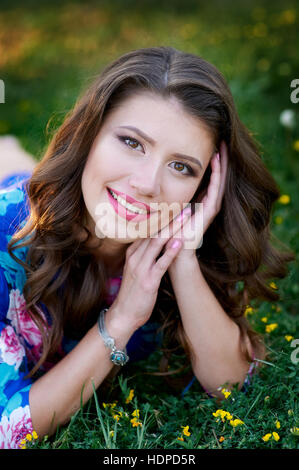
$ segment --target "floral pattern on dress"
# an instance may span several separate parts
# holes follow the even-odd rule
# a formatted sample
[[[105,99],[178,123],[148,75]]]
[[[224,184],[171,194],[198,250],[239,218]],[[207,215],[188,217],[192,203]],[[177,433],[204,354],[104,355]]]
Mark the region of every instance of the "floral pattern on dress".
[[[41,356],[42,352],[42,336],[38,327],[29,314],[26,309],[26,302],[23,295],[18,289],[12,289],[10,293],[10,301],[7,318],[11,323],[18,335],[20,340],[24,345],[28,360],[34,364],[37,363]],[[39,310],[44,320],[46,319],[39,308]]]
[[[1,362],[4,362],[9,365],[13,365],[16,371],[19,368],[22,362],[25,355],[25,351],[23,346],[21,345],[17,335],[14,329],[10,326],[6,326],[8,327],[2,329],[0,337],[0,358]]]
[[[24,406],[26,407],[20,407],[16,408],[12,411],[10,415],[2,415],[0,422],[0,449],[14,449],[19,448],[20,442],[26,435],[28,433],[33,433],[32,421],[31,421],[29,405]]]

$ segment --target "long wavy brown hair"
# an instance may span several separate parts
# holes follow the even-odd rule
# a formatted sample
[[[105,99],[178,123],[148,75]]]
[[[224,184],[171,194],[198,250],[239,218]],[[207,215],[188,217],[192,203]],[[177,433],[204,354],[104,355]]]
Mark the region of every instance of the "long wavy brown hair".
[[[151,47],[128,52],[106,67],[79,98],[59,129],[55,132],[43,157],[35,168],[27,186],[30,205],[30,215],[24,227],[15,233],[8,246],[9,254],[26,269],[27,277],[24,290],[27,310],[40,329],[43,339],[43,352],[39,361],[31,371],[30,375],[34,374],[46,359],[54,356],[64,333],[79,340],[95,322],[106,294],[107,273],[104,264],[96,257],[89,243],[93,236],[86,225],[86,210],[81,189],[82,173],[92,145],[106,116],[113,110],[138,92],[149,91],[163,98],[175,97],[187,112],[205,123],[212,133],[216,149],[224,139],[228,149],[229,158],[225,191],[221,210],[205,233],[202,246],[197,250],[198,262],[208,284],[225,311],[240,328],[243,355],[247,361],[251,362],[245,339],[247,335],[252,343],[256,358],[264,357],[265,349],[262,339],[250,326],[243,312],[252,299],[275,301],[281,297],[269,285],[269,280],[287,276],[287,263],[295,258],[292,252],[273,247],[274,240],[284,247],[270,232],[271,210],[280,193],[277,185],[261,159],[259,146],[239,119],[230,90],[224,78],[215,67],[200,57],[169,47]],[[169,375],[167,365],[172,353],[180,351],[190,364],[191,350],[185,334],[168,273],[162,279],[152,318],[160,322],[164,340],[160,372]],[[199,202],[210,180],[211,170],[209,166],[191,202]],[[29,245],[26,264],[14,256],[13,249]],[[51,328],[46,323],[40,309],[41,302],[47,307],[51,320]],[[86,237],[77,237],[82,230]],[[241,280],[244,289],[238,289]]]

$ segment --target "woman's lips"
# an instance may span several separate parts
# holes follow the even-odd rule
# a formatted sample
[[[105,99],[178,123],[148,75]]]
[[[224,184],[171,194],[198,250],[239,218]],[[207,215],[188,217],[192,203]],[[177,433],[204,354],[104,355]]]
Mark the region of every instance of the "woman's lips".
[[[127,202],[133,205],[138,208],[145,210],[149,213],[151,209],[149,205],[146,204],[136,200],[130,196],[126,194],[116,190],[112,188],[107,188],[113,191],[116,195],[121,197]]]
[[[145,214],[141,214],[133,213],[120,204],[111,194],[109,190],[111,188],[107,188],[107,191],[109,200],[117,214],[129,221],[134,220],[134,222],[137,222],[145,220],[149,218],[151,214],[152,213],[148,212]],[[115,194],[119,195],[128,202],[132,203],[133,205],[133,202],[130,201],[135,201],[134,199],[130,198],[123,193],[122,193],[112,190]],[[138,207],[138,203],[134,203],[134,204],[137,208]],[[144,208],[145,207],[141,207],[143,210]],[[139,202],[139,207],[140,207],[140,203]],[[148,207],[150,206],[145,205]]]

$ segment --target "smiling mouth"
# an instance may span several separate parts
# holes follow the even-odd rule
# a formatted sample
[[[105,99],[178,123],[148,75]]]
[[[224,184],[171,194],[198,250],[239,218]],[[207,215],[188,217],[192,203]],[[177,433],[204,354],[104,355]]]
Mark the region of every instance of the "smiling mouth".
[[[112,190],[109,188],[107,188],[110,194],[120,205],[133,214],[137,215],[137,214],[142,215],[146,215],[150,212],[149,211],[141,207],[139,207],[128,202],[123,198],[117,194]],[[144,206],[141,202],[140,205],[142,205]]]

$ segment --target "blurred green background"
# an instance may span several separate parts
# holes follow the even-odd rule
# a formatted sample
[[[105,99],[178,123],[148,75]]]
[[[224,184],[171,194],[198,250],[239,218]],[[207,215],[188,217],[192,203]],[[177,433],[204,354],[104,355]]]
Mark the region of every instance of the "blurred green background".
[[[0,78],[5,82],[5,103],[0,105],[0,135],[12,134],[18,137],[24,148],[37,159],[41,158],[53,131],[62,121],[65,114],[74,104],[78,95],[102,68],[120,55],[133,49],[158,45],[167,45],[200,55],[215,65],[223,73],[231,88],[240,116],[262,147],[262,157],[278,184],[282,194],[287,194],[291,198],[287,204],[277,203],[273,217],[273,229],[277,237],[298,253],[298,208],[299,103],[291,103],[291,81],[299,76],[299,14],[298,1],[292,0],[277,1],[187,0],[123,0],[81,1],[36,0],[18,1],[0,0]],[[299,291],[299,283],[294,271],[289,275],[293,278],[286,282],[292,296],[292,304]],[[289,127],[280,124],[280,116],[284,110],[290,110],[293,114]],[[48,131],[46,127],[50,120]]]

